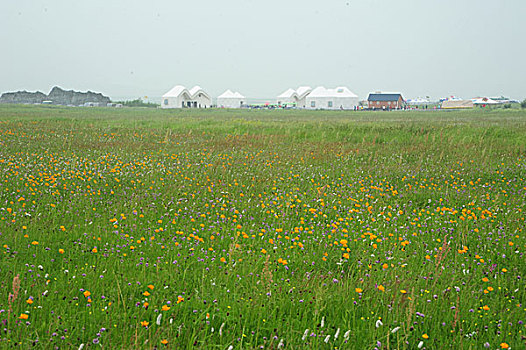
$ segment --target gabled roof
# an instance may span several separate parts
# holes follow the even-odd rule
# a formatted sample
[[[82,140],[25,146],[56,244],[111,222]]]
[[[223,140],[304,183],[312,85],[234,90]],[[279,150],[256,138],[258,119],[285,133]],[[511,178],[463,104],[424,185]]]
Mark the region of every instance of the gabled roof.
[[[184,94],[186,94],[188,98],[193,99],[195,98],[198,93],[201,93],[205,95],[209,98],[211,97],[199,86],[194,86],[192,89],[188,90],[183,86],[181,85],[177,85],[162,96],[163,98],[168,97],[178,97]]]
[[[162,96],[163,97],[177,97],[184,93],[185,91],[190,97],[190,94],[187,89],[183,86],[181,85],[177,85]]]
[[[227,90],[222,94],[217,97],[220,98],[231,98],[235,97],[235,95],[231,90]]]
[[[398,101],[401,97],[402,101],[403,99],[400,93],[371,93],[370,95],[369,93],[368,101],[378,101],[383,102],[394,101]]]
[[[308,86],[300,86],[296,91],[298,98],[301,99],[305,97],[307,95],[312,91],[312,88]]]
[[[348,97],[357,98],[358,96],[351,91],[346,87],[343,86],[337,87],[333,89],[328,89],[322,86],[319,86],[312,90],[308,96],[309,98],[318,97]]]
[[[278,96],[278,98],[290,98],[296,96],[297,98],[297,94],[295,90],[291,88],[290,88]]]
[[[197,86],[192,87],[189,91],[192,96],[195,96],[195,94],[203,90],[202,89],[201,87],[196,85]]]
[[[238,92],[233,92],[230,90],[226,90],[224,93],[217,97],[220,98],[234,98],[241,99],[246,98]]]

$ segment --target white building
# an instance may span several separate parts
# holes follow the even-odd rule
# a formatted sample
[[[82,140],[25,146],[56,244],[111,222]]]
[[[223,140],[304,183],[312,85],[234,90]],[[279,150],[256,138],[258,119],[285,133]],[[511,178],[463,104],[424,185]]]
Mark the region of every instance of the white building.
[[[297,95],[294,89],[289,88],[281,94],[277,96],[277,97],[276,101],[278,105],[292,105],[297,103]]]
[[[231,90],[227,90],[217,98],[217,107],[222,108],[241,108],[241,107],[246,101],[245,96],[242,95],[238,92],[232,92]]]
[[[162,96],[161,108],[207,108],[211,107],[212,102],[211,98],[202,88],[198,86],[194,86],[192,89],[188,90],[183,86],[177,85],[169,91]]]
[[[358,106],[359,102],[358,96],[352,92],[346,87],[337,87],[333,89],[328,89],[322,86],[320,86],[311,91],[306,98],[306,108],[311,109],[327,109],[332,110],[345,109],[347,110],[354,109]]]
[[[278,96],[276,100],[277,104],[282,106],[286,105],[289,106],[294,105],[299,108],[306,108],[306,98],[312,90],[312,88],[308,86],[302,86],[295,90],[290,88]]]

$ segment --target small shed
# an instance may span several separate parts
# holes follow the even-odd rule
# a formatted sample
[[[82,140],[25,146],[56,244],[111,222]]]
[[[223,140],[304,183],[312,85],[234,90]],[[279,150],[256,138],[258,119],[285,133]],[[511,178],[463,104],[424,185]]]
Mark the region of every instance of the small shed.
[[[370,93],[368,99],[368,105],[369,109],[401,109],[404,105],[404,99],[400,93]]]
[[[217,107],[222,108],[241,108],[246,102],[245,96],[244,96],[238,92],[233,92],[230,90],[226,90],[224,93],[217,97]]]

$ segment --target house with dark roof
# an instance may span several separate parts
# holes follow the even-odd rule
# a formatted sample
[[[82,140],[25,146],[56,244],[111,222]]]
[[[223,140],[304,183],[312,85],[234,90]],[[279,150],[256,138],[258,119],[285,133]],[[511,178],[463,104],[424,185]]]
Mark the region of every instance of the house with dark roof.
[[[369,109],[401,109],[404,105],[404,99],[400,93],[370,93],[368,97],[368,105]]]

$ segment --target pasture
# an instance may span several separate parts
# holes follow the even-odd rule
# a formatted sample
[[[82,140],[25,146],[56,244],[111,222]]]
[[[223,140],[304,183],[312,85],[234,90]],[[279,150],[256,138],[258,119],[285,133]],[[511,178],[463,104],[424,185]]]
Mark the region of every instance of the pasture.
[[[44,349],[91,348],[182,349],[186,348],[219,349],[476,349],[525,348],[526,337],[525,238],[526,196],[526,110],[503,110],[448,112],[364,112],[114,109],[0,105],[0,348]]]

